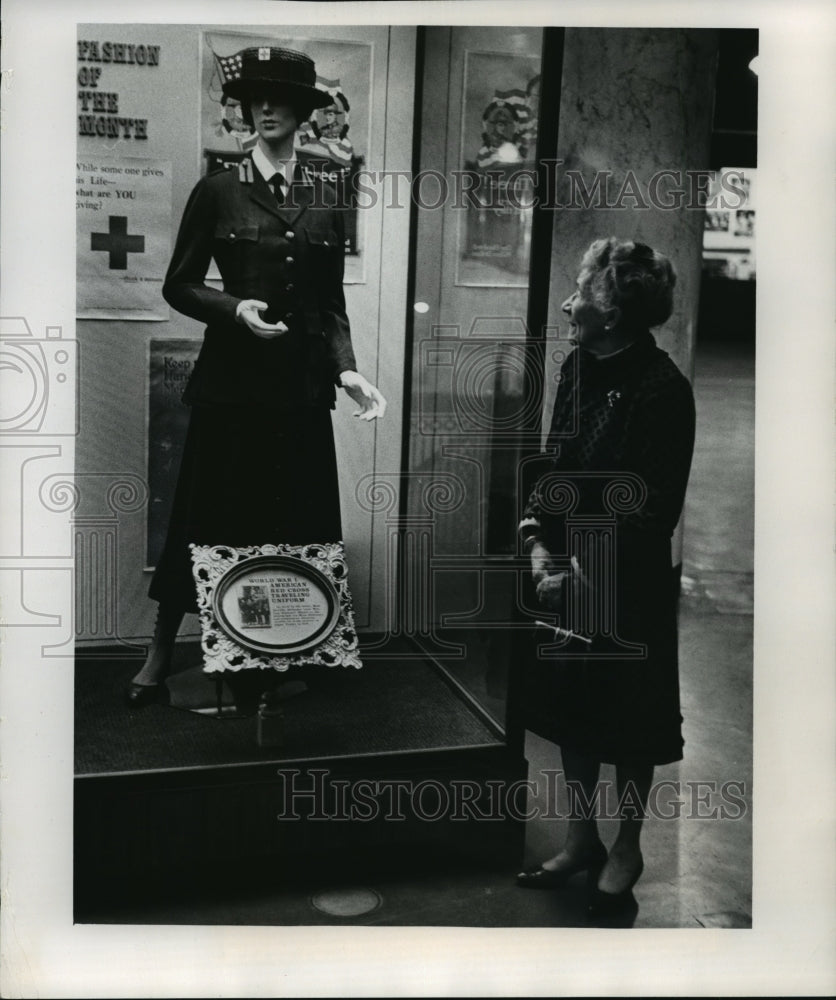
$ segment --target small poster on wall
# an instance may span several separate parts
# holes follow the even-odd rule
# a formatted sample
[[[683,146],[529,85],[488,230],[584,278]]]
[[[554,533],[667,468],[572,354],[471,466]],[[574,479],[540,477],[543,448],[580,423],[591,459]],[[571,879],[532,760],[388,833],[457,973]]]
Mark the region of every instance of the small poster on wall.
[[[703,273],[712,278],[752,281],[756,280],[756,184],[757,170],[753,168],[724,168],[714,173],[709,186],[703,244]]]
[[[463,171],[470,176],[469,188],[475,195],[460,223],[456,284],[498,287],[526,287],[528,274],[533,206],[535,159],[539,108],[540,60],[535,57],[511,54],[467,51],[465,55],[462,120],[461,161]]]
[[[147,469],[149,500],[147,509],[146,568],[154,568],[164,544],[188,423],[189,407],[180,400],[194,366],[202,341],[183,339],[154,339],[149,342],[147,409]]]
[[[298,124],[295,153],[300,166],[309,174],[320,176],[337,189],[341,203],[349,206],[345,213],[345,283],[364,283],[364,269],[362,212],[358,212],[355,177],[365,165],[370,133],[372,45],[363,43],[216,32],[205,32],[203,36],[201,71],[201,172],[237,165],[257,142],[257,136],[244,121],[240,103],[222,94],[223,83],[240,73],[240,53],[244,48],[269,45],[303,51],[315,61],[318,87],[332,94],[333,104],[314,111],[308,121]]]
[[[168,320],[169,311],[161,293],[165,267],[171,252],[172,171],[170,162],[135,158],[110,158],[82,154],[77,161],[76,190],[77,317],[87,319]]]

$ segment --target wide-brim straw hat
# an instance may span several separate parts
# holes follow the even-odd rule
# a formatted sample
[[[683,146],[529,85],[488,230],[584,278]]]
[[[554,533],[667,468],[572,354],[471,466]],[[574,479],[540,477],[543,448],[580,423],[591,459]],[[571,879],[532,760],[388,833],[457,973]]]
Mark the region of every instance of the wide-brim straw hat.
[[[285,48],[264,46],[244,49],[233,57],[233,69],[228,71],[227,78],[221,87],[227,96],[243,102],[257,89],[271,88],[280,89],[293,99],[304,101],[312,109],[325,107],[333,103],[334,99],[330,93],[316,86],[316,71],[314,61],[303,53]]]

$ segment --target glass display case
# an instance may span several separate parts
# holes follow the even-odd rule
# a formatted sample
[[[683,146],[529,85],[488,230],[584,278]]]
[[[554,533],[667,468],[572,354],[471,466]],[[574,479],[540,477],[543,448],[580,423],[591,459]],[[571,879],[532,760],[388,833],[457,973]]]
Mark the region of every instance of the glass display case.
[[[542,42],[541,28],[427,28],[420,145],[420,175],[444,175],[452,190],[442,206],[420,197],[417,206],[411,371],[412,379],[405,504],[409,519],[422,528],[431,598],[421,610],[426,619],[423,647],[470,694],[511,744],[516,738],[512,667],[516,630],[529,628],[521,602],[525,561],[519,559],[516,532],[519,507],[520,471],[533,442],[525,437],[527,429],[539,430],[542,393],[532,361],[529,308]]]
[[[386,100],[406,89],[415,109],[409,234],[398,257],[381,265],[406,268],[407,319],[403,332],[404,399],[390,401],[403,418],[399,469],[377,465],[351,484],[384,527],[374,538],[370,576],[384,579],[384,628],[359,625],[361,669],[298,670],[288,673],[281,738],[257,744],[252,719],[235,718],[201,670],[198,643],[178,644],[170,685],[171,703],[128,714],[120,702],[121,686],[137,671],[137,651],[114,651],[107,672],[101,668],[105,651],[80,648],[76,667],[76,755],[75,840],[77,916],[83,920],[85,902],[132,877],[147,884],[242,849],[253,862],[340,849],[382,852],[408,844],[519,863],[522,856],[526,765],[513,673],[515,643],[526,628],[520,597],[524,566],[516,542],[520,466],[532,442],[520,430],[539,426],[543,392],[531,382],[531,338],[528,331],[542,30],[525,28],[445,28],[410,29],[417,74],[413,82],[388,78]],[[384,269],[378,289],[381,302],[392,292]]]

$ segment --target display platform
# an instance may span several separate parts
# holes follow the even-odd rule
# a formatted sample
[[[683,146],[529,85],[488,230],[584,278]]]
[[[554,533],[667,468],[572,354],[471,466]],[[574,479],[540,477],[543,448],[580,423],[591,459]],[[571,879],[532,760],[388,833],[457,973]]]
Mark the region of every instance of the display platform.
[[[255,718],[214,717],[176,708],[179,699],[192,702],[200,650],[197,644],[177,646],[172,704],[130,710],[123,704],[123,688],[139,667],[137,659],[79,652],[76,663],[75,766],[75,883],[77,900],[167,883],[195,872],[209,873],[227,861],[256,866],[326,852],[387,851],[398,846],[476,856],[514,864],[522,859],[523,823],[514,802],[509,813],[503,794],[526,780],[528,768],[520,750],[510,748],[500,727],[440,664],[413,656],[371,661],[361,669],[327,668],[297,680],[285,707],[285,739],[282,748],[260,748],[255,741]],[[206,679],[206,703],[212,704],[215,687]]]

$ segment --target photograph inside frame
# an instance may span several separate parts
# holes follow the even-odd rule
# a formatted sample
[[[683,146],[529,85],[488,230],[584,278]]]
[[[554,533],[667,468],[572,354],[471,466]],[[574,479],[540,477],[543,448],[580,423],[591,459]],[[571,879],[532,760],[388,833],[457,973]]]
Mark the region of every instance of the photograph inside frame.
[[[47,483],[48,517],[65,518],[72,502],[75,563],[74,921],[78,923],[528,927],[751,928],[752,670],[758,30],[751,29],[100,24],[77,26],[77,259],[78,425],[73,496]]]

